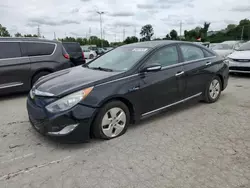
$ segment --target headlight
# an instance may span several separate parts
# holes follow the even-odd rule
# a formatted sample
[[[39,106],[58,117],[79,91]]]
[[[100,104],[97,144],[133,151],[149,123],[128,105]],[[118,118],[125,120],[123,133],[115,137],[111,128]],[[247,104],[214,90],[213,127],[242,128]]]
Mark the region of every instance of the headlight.
[[[46,108],[48,111],[53,113],[58,112],[65,111],[73,107],[77,104],[82,100],[88,96],[91,91],[92,91],[93,87],[90,87],[71,94],[64,97],[46,106]]]

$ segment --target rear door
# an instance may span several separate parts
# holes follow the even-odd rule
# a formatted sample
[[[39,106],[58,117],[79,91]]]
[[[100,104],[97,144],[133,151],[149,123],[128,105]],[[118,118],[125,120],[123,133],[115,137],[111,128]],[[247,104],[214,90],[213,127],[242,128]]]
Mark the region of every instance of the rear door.
[[[185,98],[191,97],[195,95],[201,94],[201,92],[204,92],[206,85],[213,74],[209,70],[213,63],[212,60],[214,56],[209,52],[201,47],[189,44],[181,44],[179,45],[182,56],[182,59],[184,67],[184,73],[186,85],[185,94],[184,92]]]
[[[16,91],[21,91],[28,90],[30,87],[29,79],[30,73],[30,62],[28,57],[22,55],[19,42],[0,42],[0,93],[6,93]]]

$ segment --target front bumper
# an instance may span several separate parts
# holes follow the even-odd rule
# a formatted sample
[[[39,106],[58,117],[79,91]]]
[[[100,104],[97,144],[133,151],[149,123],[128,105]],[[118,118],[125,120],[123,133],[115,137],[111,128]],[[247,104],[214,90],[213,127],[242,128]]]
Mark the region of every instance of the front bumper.
[[[250,73],[250,62],[237,62],[230,59],[228,60],[229,62],[229,72],[240,73]]]
[[[56,114],[52,114],[47,111],[44,107],[40,107],[28,96],[27,103],[27,109],[30,121],[33,127],[39,132],[44,135],[52,136],[61,137],[72,140],[88,140],[90,137],[90,130],[91,124],[96,112],[96,108],[89,107],[79,104],[74,107],[70,110]]]

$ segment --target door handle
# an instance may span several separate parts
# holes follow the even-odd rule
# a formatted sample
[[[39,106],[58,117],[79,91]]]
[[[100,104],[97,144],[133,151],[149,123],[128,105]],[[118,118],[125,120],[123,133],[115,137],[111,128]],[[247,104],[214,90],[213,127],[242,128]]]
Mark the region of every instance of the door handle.
[[[213,64],[211,62],[207,62],[206,65],[207,66]]]
[[[176,72],[175,76],[179,76],[185,73],[183,72],[185,71],[182,71],[177,73]]]
[[[129,89],[129,92],[135,91],[140,89],[140,86],[134,86],[133,88]]]

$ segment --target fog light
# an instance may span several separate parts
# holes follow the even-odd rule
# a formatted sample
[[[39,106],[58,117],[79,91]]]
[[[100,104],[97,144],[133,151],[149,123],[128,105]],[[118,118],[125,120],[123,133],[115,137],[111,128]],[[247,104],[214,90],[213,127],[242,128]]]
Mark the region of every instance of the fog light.
[[[73,125],[69,125],[65,127],[60,131],[56,132],[49,132],[46,134],[53,136],[63,136],[68,134],[72,132],[79,124],[71,124]]]

